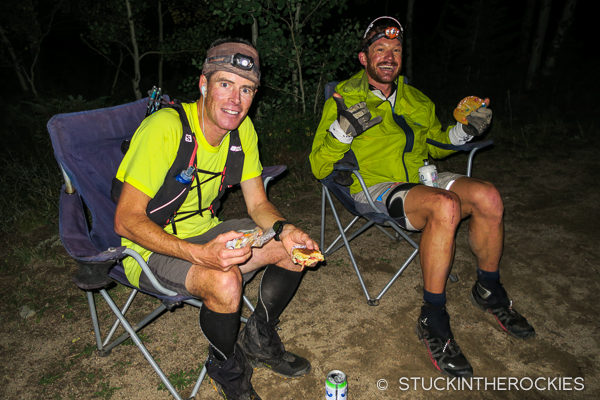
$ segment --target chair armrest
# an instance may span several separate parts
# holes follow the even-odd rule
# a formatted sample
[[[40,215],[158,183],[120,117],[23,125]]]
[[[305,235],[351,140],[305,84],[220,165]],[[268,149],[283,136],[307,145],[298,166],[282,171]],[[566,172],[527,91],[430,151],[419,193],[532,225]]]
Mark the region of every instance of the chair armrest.
[[[471,151],[474,149],[478,150],[492,145],[494,141],[490,139],[478,141],[468,142],[462,145],[457,145],[442,143],[428,138],[426,141],[427,143],[442,149],[448,150],[461,151]]]
[[[357,170],[357,166],[354,164],[347,162],[338,162],[334,164],[334,171],[353,171]]]
[[[132,256],[140,266],[149,279],[151,283],[157,292],[161,293],[168,296],[174,296],[178,295],[178,293],[166,288],[160,284],[148,266],[145,260],[140,256],[142,255],[131,249],[127,248],[123,251],[124,255]]]
[[[365,196],[369,205],[375,214],[376,213],[381,213],[381,210],[377,208],[371,196],[367,186],[362,176],[358,170],[359,169],[354,169],[352,172],[356,177],[358,181],[360,184],[362,190],[365,194]]]
[[[459,146],[450,144],[441,143],[431,139],[427,139],[426,142],[434,146],[447,150],[461,151],[465,152],[469,152],[466,176],[471,177],[472,168],[473,160],[475,153],[479,150],[487,147],[493,145],[493,140],[490,139],[486,140],[479,140],[468,142],[464,144]]]
[[[266,191],[268,184],[274,179],[286,171],[287,167],[286,165],[276,165],[274,166],[268,166],[263,168],[262,177],[265,190]]]

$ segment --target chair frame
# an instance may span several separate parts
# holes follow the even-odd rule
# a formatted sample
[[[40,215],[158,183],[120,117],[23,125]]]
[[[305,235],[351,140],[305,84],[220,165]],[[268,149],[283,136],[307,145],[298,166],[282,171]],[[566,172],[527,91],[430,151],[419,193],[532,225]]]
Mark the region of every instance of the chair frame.
[[[59,139],[60,123],[54,124],[54,118],[83,114],[81,113],[58,114],[48,121],[48,130],[53,140],[56,158],[64,180],[60,197],[61,211],[59,215],[60,236],[66,250],[75,260],[80,268],[73,280],[80,288],[85,291],[92,322],[98,352],[99,356],[107,356],[116,347],[130,338],[149,363],[172,396],[178,400],[183,399],[159,365],[138,336],[138,332],[163,314],[185,304],[199,308],[203,305],[199,299],[181,295],[162,286],[139,253],[123,246],[109,247],[103,251],[98,251],[90,237],[89,223],[85,216],[85,208],[77,177],[61,159],[65,149],[56,150],[62,146]],[[134,258],[148,277],[154,288],[153,292],[142,290],[129,284],[120,261],[127,256]],[[126,315],[139,292],[161,300],[161,304],[138,322],[133,324],[127,319]],[[96,302],[96,293],[101,296],[115,315],[116,319],[110,328],[106,330],[104,337],[98,317]],[[121,284],[132,289],[123,306],[119,307],[108,292],[114,283]],[[269,183],[287,169],[285,165],[263,167],[263,181],[266,192]],[[194,399],[206,374],[206,368],[204,365],[188,399]],[[241,296],[244,303],[252,312],[255,308],[246,296]],[[88,277],[93,275],[95,283],[82,283],[80,276]],[[79,241],[77,250],[71,247],[68,238],[75,238]],[[126,331],[117,338],[113,338],[120,325]],[[122,105],[139,107],[139,102]],[[241,321],[245,323],[246,319],[241,316]],[[88,111],[102,111],[102,109]]]
[[[375,206],[374,201],[368,194],[368,190],[359,169],[353,168],[350,170],[357,179],[361,186],[361,190],[367,195],[367,201],[372,211],[372,215],[357,215],[344,227],[334,204],[331,190],[322,181],[322,189],[320,243],[321,248],[325,250],[323,255],[328,256],[334,253],[342,247],[346,247],[349,257],[369,306],[377,306],[384,295],[401,275],[418,254],[419,246],[394,219],[384,214]],[[391,278],[374,297],[367,288],[349,243],[372,226],[377,228],[392,240],[405,241],[413,248],[412,252]],[[493,140],[487,140],[467,144],[462,146],[452,146],[457,150],[469,152],[466,176],[471,177],[474,156],[477,151],[493,144]],[[329,205],[338,228],[339,234],[327,247],[325,243],[325,228],[327,203]],[[362,218],[367,219],[364,224],[348,235],[349,230]],[[455,283],[458,279],[453,273],[448,277]],[[394,234],[390,233],[386,228],[393,228]]]

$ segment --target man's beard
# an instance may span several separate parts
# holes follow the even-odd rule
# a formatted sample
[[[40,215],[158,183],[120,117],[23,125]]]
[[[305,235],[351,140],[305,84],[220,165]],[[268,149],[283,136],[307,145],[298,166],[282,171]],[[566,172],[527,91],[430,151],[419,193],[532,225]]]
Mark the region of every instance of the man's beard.
[[[398,68],[398,69],[390,78],[382,76],[380,76],[377,67],[370,63],[367,63],[367,71],[370,78],[379,83],[384,84],[388,84],[394,82],[400,74],[401,70],[396,62],[391,64],[385,63],[381,63],[378,65],[388,65],[394,68]]]

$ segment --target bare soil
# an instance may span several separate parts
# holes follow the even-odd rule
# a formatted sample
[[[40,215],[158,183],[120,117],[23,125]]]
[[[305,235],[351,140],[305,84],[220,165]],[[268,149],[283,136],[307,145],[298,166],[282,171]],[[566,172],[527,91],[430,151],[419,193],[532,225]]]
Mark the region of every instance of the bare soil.
[[[467,241],[468,220],[464,222],[458,233],[453,272],[459,276],[459,282],[447,284],[448,308],[455,337],[473,366],[476,377],[473,388],[439,378],[414,330],[421,303],[422,283],[418,259],[414,261],[376,307],[368,306],[344,249],[332,254],[320,268],[307,272],[298,291],[282,317],[280,334],[288,349],[310,358],[313,370],[304,378],[284,379],[263,368],[254,370],[253,385],[263,399],[323,399],[326,373],[336,368],[347,373],[350,399],[438,398],[501,398],[556,399],[568,397],[591,399],[600,398],[599,258],[598,235],[600,194],[597,188],[597,151],[591,146],[537,148],[534,153],[506,143],[477,156],[474,176],[495,182],[505,201],[505,248],[500,275],[516,307],[536,327],[537,337],[525,341],[513,338],[500,331],[492,316],[475,308],[468,299],[475,274],[475,262]],[[104,358],[97,354],[85,295],[69,281],[77,266],[63,251],[54,227],[40,228],[26,236],[2,237],[0,333],[0,399],[169,399],[168,392],[159,388],[159,379],[134,345],[123,345]],[[189,306],[168,314],[142,332],[143,341],[168,374],[176,374],[186,397],[192,389],[195,376],[207,355],[207,343],[198,326],[198,311]],[[391,241],[374,228],[355,242],[357,258],[370,288],[381,288],[407,251],[407,246]],[[303,170],[307,190],[299,190],[282,179],[271,186],[270,197],[284,213],[318,240],[320,219],[320,188]],[[437,164],[440,170],[464,168],[465,155],[458,155]],[[232,194],[227,201],[227,216],[244,213],[239,194]],[[197,398],[216,400],[217,396],[208,380],[203,383]],[[104,329],[109,327],[108,309],[98,297],[100,321]],[[259,278],[246,286],[246,294],[255,301]],[[138,309],[150,310],[155,302],[149,299],[138,299]],[[112,293],[124,302],[126,291],[117,287]],[[327,238],[333,237],[333,220],[328,218]],[[509,377],[518,378],[518,385],[509,386]]]

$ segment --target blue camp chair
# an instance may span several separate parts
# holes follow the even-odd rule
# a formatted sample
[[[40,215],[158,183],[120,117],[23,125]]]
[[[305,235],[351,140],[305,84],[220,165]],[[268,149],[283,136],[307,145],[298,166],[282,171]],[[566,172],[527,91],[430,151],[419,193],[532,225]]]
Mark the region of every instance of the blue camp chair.
[[[411,263],[419,252],[419,245],[414,241],[397,220],[381,212],[369,196],[367,198],[371,211],[362,213],[358,211],[350,194],[349,187],[338,184],[334,178],[339,171],[346,171],[352,173],[360,184],[364,192],[368,193],[366,185],[360,173],[360,169],[353,154],[349,152],[343,159],[334,166],[334,171],[327,177],[321,180],[322,188],[320,247],[326,257],[345,247],[368,304],[372,306],[377,306],[383,296]],[[373,296],[365,284],[362,273],[358,266],[354,256],[350,242],[373,226],[393,240],[407,243],[412,249],[409,255],[401,264],[377,295]],[[441,148],[464,152],[468,152],[467,168],[466,175],[471,176],[474,155],[477,151],[493,144],[493,140],[485,140],[470,142],[461,146],[448,145],[427,139],[427,142]],[[327,246],[325,242],[326,210],[328,204],[339,232],[338,236]],[[333,196],[353,215],[353,219],[345,226],[343,225],[333,200]],[[325,85],[325,100],[333,95],[338,82],[334,81]],[[359,220],[364,220],[364,224],[353,231],[350,231]],[[454,282],[458,280],[456,275],[450,273],[450,279]]]
[[[121,245],[120,237],[114,232],[113,221],[116,204],[111,199],[111,183],[123,156],[121,148],[123,141],[130,138],[145,116],[148,98],[133,102],[108,108],[54,115],[47,124],[56,158],[65,180],[60,196],[59,205],[59,234],[62,242],[69,255],[77,262],[79,268],[73,279],[75,284],[86,292],[99,355],[105,356],[130,337],[175,399],[183,399],[139,338],[137,332],[165,313],[185,304],[200,308],[202,304],[198,299],[181,295],[161,286],[138,253]],[[155,287],[152,291],[140,290],[130,285],[125,275],[121,260],[129,255],[138,262]],[[131,324],[125,315],[139,292],[160,300],[161,304],[139,322]],[[100,294],[117,318],[103,340],[95,304],[95,293]],[[107,291],[115,283],[131,287],[131,295],[120,309]],[[264,167],[263,176],[265,188],[270,181],[285,171],[285,165]],[[206,373],[203,367],[189,398],[194,398]],[[118,337],[113,339],[120,325],[126,331]],[[253,306],[244,295],[244,302],[253,311]]]

